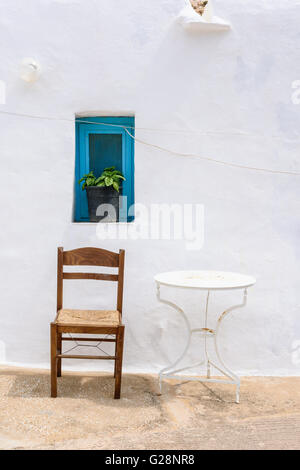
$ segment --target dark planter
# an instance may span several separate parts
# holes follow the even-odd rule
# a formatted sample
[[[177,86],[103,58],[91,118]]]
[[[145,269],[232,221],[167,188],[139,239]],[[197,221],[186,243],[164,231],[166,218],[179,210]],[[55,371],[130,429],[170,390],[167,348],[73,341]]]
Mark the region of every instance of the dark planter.
[[[89,217],[91,222],[100,222],[105,218],[104,222],[119,222],[119,200],[120,194],[116,190],[111,187],[104,187],[90,186],[86,188],[87,193],[88,205]],[[110,204],[115,208],[116,216],[112,215],[107,211],[101,216],[96,215],[98,207],[104,204]]]

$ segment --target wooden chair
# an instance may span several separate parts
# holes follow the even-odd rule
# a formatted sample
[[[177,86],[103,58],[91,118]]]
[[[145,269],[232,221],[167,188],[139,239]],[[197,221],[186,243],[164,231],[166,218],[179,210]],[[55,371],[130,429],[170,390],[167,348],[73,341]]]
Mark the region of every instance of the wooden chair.
[[[55,320],[51,325],[51,397],[57,398],[57,377],[61,377],[61,360],[66,358],[81,359],[98,359],[115,361],[114,375],[115,379],[115,390],[114,399],[120,399],[122,369],[124,334],[125,327],[122,323],[122,313],[123,291],[124,269],[125,251],[121,249],[118,253],[96,248],[82,248],[64,252],[63,248],[58,248],[57,291],[57,314]],[[63,280],[69,280],[86,279],[118,282],[117,299],[117,307],[116,311],[108,310],[69,310],[63,309]],[[82,341],[115,342],[115,356],[90,356],[62,354],[62,341]],[[71,266],[101,266],[118,268],[118,274],[111,274],[64,272],[64,265]],[[63,337],[63,333],[112,335],[112,338],[101,338]]]

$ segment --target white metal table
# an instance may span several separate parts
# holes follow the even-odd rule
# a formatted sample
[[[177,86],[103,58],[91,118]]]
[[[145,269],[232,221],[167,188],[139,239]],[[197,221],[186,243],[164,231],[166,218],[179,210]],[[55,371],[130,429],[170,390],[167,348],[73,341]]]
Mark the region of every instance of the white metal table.
[[[187,342],[183,352],[177,360],[169,366],[162,369],[159,373],[159,382],[160,392],[162,392],[162,378],[188,379],[203,382],[236,384],[236,403],[239,403],[240,385],[240,378],[229,369],[225,364],[220,354],[218,340],[221,323],[228,314],[234,310],[245,306],[247,302],[247,289],[255,284],[256,280],[254,277],[236,273],[216,271],[175,271],[156,275],[155,280],[157,288],[157,297],[160,302],[174,308],[182,317],[185,323],[187,331]],[[207,292],[205,311],[205,322],[204,327],[192,329],[188,318],[183,309],[172,302],[161,298],[160,287],[163,285],[183,289],[196,289]],[[243,298],[242,302],[225,310],[219,317],[215,328],[209,328],[208,315],[209,300],[211,291],[220,291],[223,290],[243,290]],[[204,359],[196,364],[178,369],[174,369],[186,355],[190,346],[191,340],[193,333],[200,333],[204,340]],[[207,376],[202,378],[193,376],[180,376],[178,374],[192,368],[201,366],[206,365]],[[208,353],[207,342],[208,338],[214,338],[214,345],[217,357],[220,364],[215,364],[211,359]],[[226,379],[211,379],[211,366],[226,377]]]

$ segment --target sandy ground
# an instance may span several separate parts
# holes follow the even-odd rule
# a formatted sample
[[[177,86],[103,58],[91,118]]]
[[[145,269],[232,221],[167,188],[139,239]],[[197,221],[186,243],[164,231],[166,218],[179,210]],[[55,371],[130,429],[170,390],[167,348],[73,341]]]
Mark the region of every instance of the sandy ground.
[[[240,406],[234,403],[234,387],[230,385],[213,384],[209,386],[196,382],[167,381],[162,397],[157,395],[157,377],[148,375],[124,375],[122,400],[113,400],[114,379],[107,374],[94,374],[65,373],[59,380],[59,399],[49,398],[49,372],[1,367],[0,372],[0,449],[149,449],[153,450],[170,449],[196,450],[201,449],[300,449],[300,378],[244,378],[242,382]]]

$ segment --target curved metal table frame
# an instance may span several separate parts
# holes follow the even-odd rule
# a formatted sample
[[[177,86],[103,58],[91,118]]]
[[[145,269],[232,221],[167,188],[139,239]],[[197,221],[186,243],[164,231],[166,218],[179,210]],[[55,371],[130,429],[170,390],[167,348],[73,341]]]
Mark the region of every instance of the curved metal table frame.
[[[245,287],[244,286],[224,287],[217,288],[186,286],[181,286],[170,283],[165,284],[159,281],[156,275],[157,297],[158,301],[171,307],[180,314],[184,321],[187,331],[187,342],[181,355],[170,365],[162,369],[159,373],[159,385],[160,393],[162,393],[162,382],[163,378],[170,378],[203,382],[232,384],[236,386],[236,403],[240,403],[240,379],[225,363],[221,356],[219,348],[219,333],[222,322],[228,314],[235,310],[246,306],[247,302],[247,289],[256,282],[253,277],[253,283]],[[192,329],[188,318],[183,309],[173,302],[161,298],[161,294],[160,289],[161,285],[166,285],[170,287],[181,288],[192,288],[207,291],[205,311],[205,324],[203,328]],[[217,325],[215,329],[208,328],[208,312],[210,295],[211,291],[217,291],[219,290],[243,290],[243,299],[241,303],[232,306],[225,310],[219,317],[217,321]],[[182,360],[186,355],[190,346],[193,333],[201,333],[204,340],[204,359],[198,363],[178,369],[174,369]],[[192,376],[181,376],[177,374],[202,365],[206,365],[207,376],[203,378]],[[207,343],[208,338],[213,338],[215,351],[220,365],[215,364],[211,359],[208,352]],[[228,379],[211,379],[211,367],[212,366]]]

